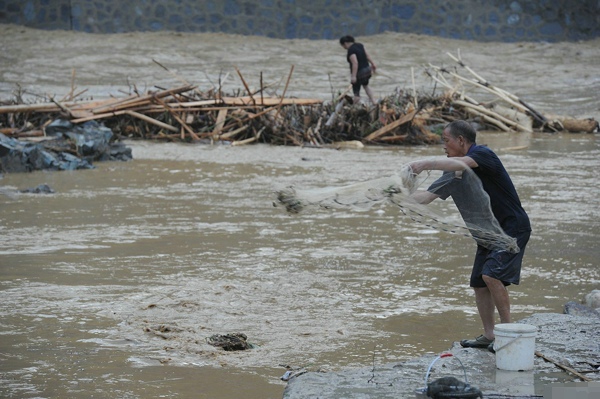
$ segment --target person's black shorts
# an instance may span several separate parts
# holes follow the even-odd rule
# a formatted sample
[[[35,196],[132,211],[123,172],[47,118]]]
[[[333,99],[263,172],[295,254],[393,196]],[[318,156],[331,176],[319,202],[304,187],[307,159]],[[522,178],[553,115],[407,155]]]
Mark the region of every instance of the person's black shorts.
[[[353,92],[355,97],[359,97],[360,95],[360,90],[361,86],[366,86],[369,84],[369,80],[371,76],[372,75],[369,75],[365,77],[357,78],[356,82],[352,85]]]
[[[500,280],[506,286],[513,284],[518,285],[520,280],[521,265],[526,246],[530,237],[531,232],[522,232],[517,235],[517,243],[520,249],[519,253],[514,254],[506,251],[490,250],[478,245],[470,281],[470,286],[476,288],[487,287],[482,277],[484,275]]]

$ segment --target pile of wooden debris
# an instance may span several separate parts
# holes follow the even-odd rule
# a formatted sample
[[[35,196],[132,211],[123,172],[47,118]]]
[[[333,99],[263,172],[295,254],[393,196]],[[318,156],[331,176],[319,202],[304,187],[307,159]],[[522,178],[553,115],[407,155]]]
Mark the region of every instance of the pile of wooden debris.
[[[382,99],[377,106],[354,105],[347,91],[339,94],[335,100],[327,103],[318,99],[285,98],[287,83],[282,96],[264,96],[265,88],[252,92],[238,71],[246,91],[243,95],[227,96],[216,90],[204,92],[189,84],[170,89],[160,88],[145,93],[133,92],[124,97],[93,101],[76,101],[72,89],[70,95],[61,100],[49,99],[43,103],[25,104],[19,95],[12,101],[0,102],[0,133],[17,138],[45,136],[45,127],[57,119],[65,119],[75,124],[93,120],[100,121],[120,138],[212,143],[218,141],[225,141],[237,145],[259,142],[277,145],[316,146],[341,145],[350,142],[359,146],[367,144],[407,145],[439,143],[440,127],[454,119],[476,120],[482,129],[525,132],[539,131],[550,132],[566,131],[591,133],[598,131],[598,122],[593,119],[560,118],[543,115],[512,94],[492,85],[463,63],[460,58],[449,54],[458,65],[452,70],[430,65],[425,70],[432,80],[443,87],[443,93],[437,96],[401,91]],[[483,103],[466,94],[466,86],[492,94],[497,98],[487,103]],[[466,70],[468,77],[459,75],[459,70]]]

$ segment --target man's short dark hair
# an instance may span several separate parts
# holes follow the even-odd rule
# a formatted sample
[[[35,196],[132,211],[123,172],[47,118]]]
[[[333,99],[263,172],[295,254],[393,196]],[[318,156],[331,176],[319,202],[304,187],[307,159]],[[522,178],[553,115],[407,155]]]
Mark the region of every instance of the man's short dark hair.
[[[347,35],[342,37],[341,36],[340,41],[339,39],[341,45],[343,45],[346,43],[354,43],[355,41],[354,37],[349,35]]]
[[[449,134],[456,138],[463,136],[468,142],[472,143],[476,143],[476,131],[470,123],[466,121],[462,120],[456,120],[446,125],[446,129],[448,130]]]

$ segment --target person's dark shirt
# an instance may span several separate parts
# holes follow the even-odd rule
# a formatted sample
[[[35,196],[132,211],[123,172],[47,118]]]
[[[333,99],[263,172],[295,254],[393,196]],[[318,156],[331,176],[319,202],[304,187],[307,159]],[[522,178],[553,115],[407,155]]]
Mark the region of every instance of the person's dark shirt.
[[[369,64],[364,46],[360,43],[355,43],[347,49],[347,60],[350,65],[350,70],[352,70],[352,65],[350,59],[351,55],[354,54],[356,55],[358,63],[358,70],[369,67]]]
[[[487,147],[473,144],[466,155],[472,158],[478,165],[473,171],[480,181],[485,191],[488,195],[492,212],[505,233],[514,236],[520,232],[531,231],[531,227],[529,217],[523,208],[513,183],[502,163],[495,153]],[[487,206],[487,203],[474,203],[472,194],[467,189],[474,189],[474,185],[469,183],[469,174],[465,173],[458,177],[454,172],[445,172],[442,177],[434,182],[427,190],[445,199],[451,196],[466,223],[474,222],[468,218],[474,219],[480,214],[484,214],[483,209],[480,213],[477,208]]]

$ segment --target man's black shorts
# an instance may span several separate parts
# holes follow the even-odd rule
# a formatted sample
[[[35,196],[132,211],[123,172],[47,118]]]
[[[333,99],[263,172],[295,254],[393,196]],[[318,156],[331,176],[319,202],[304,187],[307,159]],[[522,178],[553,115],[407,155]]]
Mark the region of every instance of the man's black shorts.
[[[478,246],[470,281],[470,287],[486,287],[482,274],[496,279],[502,281],[505,286],[512,284],[518,285],[520,281],[521,264],[527,243],[530,237],[531,232],[522,232],[517,235],[517,243],[520,249],[519,253],[514,254],[506,251],[490,250],[481,246]]]

